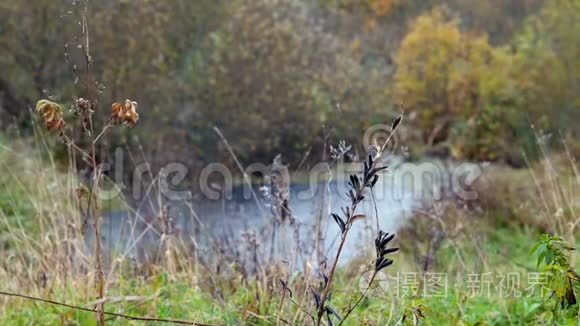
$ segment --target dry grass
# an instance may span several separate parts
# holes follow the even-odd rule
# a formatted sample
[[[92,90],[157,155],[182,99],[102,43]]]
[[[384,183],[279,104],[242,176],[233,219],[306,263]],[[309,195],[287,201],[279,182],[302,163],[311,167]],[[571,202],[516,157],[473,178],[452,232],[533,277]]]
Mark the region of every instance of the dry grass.
[[[576,163],[565,154],[534,163],[532,170],[513,170],[498,166],[491,166],[477,187],[481,198],[473,203],[442,202],[435,207],[419,210],[407,226],[398,231],[403,253],[396,263],[396,271],[443,271],[458,273],[474,270],[509,270],[515,267],[527,270],[534,266],[527,263],[527,248],[520,248],[516,255],[509,249],[503,250],[505,235],[499,238],[502,246],[497,249],[497,232],[504,230],[525,230],[516,240],[528,239],[531,247],[534,237],[546,231],[565,235],[571,243],[576,243],[577,230],[569,227],[577,222],[577,198],[578,176]],[[75,192],[79,182],[70,171],[59,170],[46,152],[26,144],[11,144],[0,147],[0,166],[7,172],[0,177],[0,187],[10,190],[4,195],[0,211],[3,248],[1,254],[7,258],[0,264],[0,278],[3,290],[68,302],[94,303],[94,256],[83,234],[79,200]],[[244,273],[230,257],[220,256],[228,245],[215,238],[216,248],[204,248],[216,253],[213,260],[203,259],[195,238],[185,239],[165,230],[171,229],[168,218],[162,211],[150,228],[162,233],[154,247],[153,259],[136,267],[126,251],[105,255],[106,298],[108,310],[119,311],[118,301],[126,303],[136,300],[147,309],[141,314],[156,315],[155,307],[161,304],[162,290],[141,292],[126,287],[127,282],[149,286],[162,276],[170,284],[179,284],[192,291],[200,291],[209,295],[208,303],[215,314],[205,320],[230,320],[233,324],[259,320],[264,324],[279,322],[307,323],[311,320],[308,314],[316,314],[308,288],[321,282],[316,272],[317,266],[307,265],[303,271],[293,274],[285,264],[265,265],[254,275]],[[349,298],[348,291],[357,288],[361,270],[370,257],[362,257],[337,273],[334,306],[348,309],[357,298]],[[139,217],[135,215],[129,228],[134,228],[130,242],[134,242],[145,230],[138,227]],[[285,280],[293,292],[295,304],[288,304],[290,297],[280,288],[279,279]],[[2,297],[3,314],[15,300]],[[407,306],[394,304],[393,314],[400,314]],[[353,314],[354,321],[361,321],[364,315]],[[200,232],[206,232],[200,222]],[[170,314],[165,317],[183,318]],[[286,304],[279,302],[284,296]]]
[[[483,176],[474,184],[473,189],[478,195],[477,200],[467,202],[447,200],[416,210],[414,214],[399,231],[401,238],[412,239],[401,244],[401,248],[411,263],[411,269],[421,272],[427,272],[434,269],[444,269],[449,266],[441,266],[439,251],[446,248],[454,252],[459,269],[465,268],[466,262],[475,260],[484,270],[489,268],[488,254],[482,249],[483,245],[496,230],[522,230],[532,238],[530,244],[543,233],[561,236],[570,243],[577,244],[580,225],[580,202],[577,197],[580,192],[580,177],[578,164],[573,156],[568,152],[556,154],[544,149],[543,156],[540,160],[530,163],[530,169],[515,169],[501,165],[491,165],[485,168]]]
[[[86,224],[86,199],[78,194],[80,181],[73,172],[59,170],[47,151],[23,142],[15,142],[9,146],[4,144],[0,150],[0,166],[5,172],[0,177],[0,188],[3,194],[0,204],[1,255],[7,258],[0,261],[0,276],[3,291],[39,297],[47,297],[66,302],[72,297],[87,302],[95,302],[94,290],[96,286],[94,244],[91,233],[86,230],[94,227]],[[156,259],[146,266],[137,267],[130,259],[140,238],[148,229],[140,230],[137,225],[140,218],[133,217],[127,227],[132,237],[124,251],[106,253],[105,258],[105,287],[112,290],[110,295],[102,299],[106,302],[115,297],[121,283],[127,281],[127,277],[139,279],[139,273],[152,277],[165,273],[175,280],[184,281],[193,288],[198,286],[197,276],[205,274],[200,272],[194,261],[195,256],[183,242],[170,234],[162,235],[158,244]],[[163,232],[162,225],[154,226],[156,232]],[[12,299],[2,296],[0,302],[7,303]],[[165,220],[160,215],[159,224]],[[8,305],[2,304],[4,310]]]
[[[530,169],[520,170],[515,170],[505,167],[490,167],[476,185],[475,188],[479,195],[477,203],[479,208],[496,220],[497,223],[514,224],[524,227],[533,227],[545,233],[562,235],[571,241],[578,232],[580,225],[580,203],[577,195],[580,190],[580,181],[579,166],[575,159],[566,153],[560,154],[546,153],[539,161],[531,163]]]
[[[49,293],[57,289],[65,289],[70,286],[91,288],[93,281],[88,268],[92,263],[91,255],[87,252],[81,232],[81,221],[77,202],[72,191],[77,181],[72,175],[58,171],[52,163],[41,158],[41,153],[19,143],[0,154],[0,164],[4,172],[1,178],[2,190],[7,191],[4,195],[7,199],[0,208],[0,212],[5,246],[3,255],[7,258],[0,267],[0,274],[3,279],[12,281],[3,284],[5,289],[18,290],[26,289],[32,293]]]

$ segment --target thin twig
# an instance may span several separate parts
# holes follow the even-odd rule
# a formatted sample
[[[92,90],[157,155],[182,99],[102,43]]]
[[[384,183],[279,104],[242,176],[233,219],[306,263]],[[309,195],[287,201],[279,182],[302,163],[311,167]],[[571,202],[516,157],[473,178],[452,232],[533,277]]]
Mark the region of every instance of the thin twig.
[[[112,126],[112,121],[111,121],[105,125],[102,130],[99,134],[99,136],[98,134],[92,142],[96,144],[100,138],[104,135],[108,128]]]
[[[377,275],[377,271],[375,270],[369,281],[368,285],[363,292],[356,302],[351,306],[343,317],[338,326],[342,325],[343,323],[354,310],[360,303],[364,297],[365,297],[373,282]]]
[[[289,298],[289,301],[296,306],[296,307],[307,315],[310,316],[313,322],[316,320],[316,317],[309,312],[295,301],[293,298]],[[322,326],[323,325],[325,324],[321,322]]]
[[[263,209],[259,199],[252,187],[252,183],[250,178],[244,169],[242,165],[238,159],[229,143],[223,134],[217,126],[214,126],[213,129],[216,133],[221,139],[226,147],[228,151],[234,160],[237,166],[242,174],[244,180],[247,184],[251,192],[252,196],[256,203],[263,217],[265,218],[265,213]]]
[[[206,324],[183,320],[172,319],[168,319],[152,317],[142,317],[134,316],[111,312],[103,311],[103,314],[111,316],[123,318],[129,320],[135,320],[153,322],[162,322],[187,325],[207,326],[222,325],[220,324]],[[97,309],[91,309],[73,305],[51,300],[39,298],[31,296],[19,294],[0,291],[0,295],[2,295],[21,298],[29,300],[47,303],[49,304],[61,306],[73,309],[78,310],[95,313]]]

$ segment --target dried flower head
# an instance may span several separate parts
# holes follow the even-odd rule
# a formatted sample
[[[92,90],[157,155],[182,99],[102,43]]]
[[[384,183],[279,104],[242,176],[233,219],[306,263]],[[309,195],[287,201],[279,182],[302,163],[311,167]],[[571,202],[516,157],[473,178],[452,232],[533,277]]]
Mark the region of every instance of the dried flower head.
[[[71,111],[75,116],[80,117],[82,122],[82,126],[84,131],[90,134],[90,118],[94,112],[90,101],[86,99],[82,98],[78,98],[74,97],[72,104]]]
[[[65,127],[65,123],[63,118],[62,109],[60,105],[54,102],[44,99],[37,102],[36,110],[40,115],[44,124],[49,131],[55,131],[62,132]]]
[[[74,98],[73,100],[72,111],[75,115],[84,117],[89,115],[93,113],[93,110],[92,110],[90,101],[86,99],[82,98]]]
[[[337,147],[330,145],[330,150],[331,156],[333,160],[337,160],[344,156],[348,154],[352,147],[351,145],[347,145],[345,141],[341,140],[338,145]]]
[[[116,102],[112,104],[112,119],[113,123],[121,123],[129,127],[133,127],[137,122],[139,118],[137,111],[137,102],[126,99],[124,104],[118,103]]]

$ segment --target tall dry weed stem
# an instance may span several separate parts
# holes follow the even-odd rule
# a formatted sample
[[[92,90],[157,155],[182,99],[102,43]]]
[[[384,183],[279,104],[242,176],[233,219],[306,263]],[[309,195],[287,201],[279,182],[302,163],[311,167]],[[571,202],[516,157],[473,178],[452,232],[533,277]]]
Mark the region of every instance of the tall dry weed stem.
[[[92,74],[92,59],[90,53],[89,34],[86,16],[83,12],[82,21],[82,31],[84,43],[78,45],[82,51],[85,63],[84,80],[84,87],[85,97],[73,98],[70,111],[74,114],[75,118],[80,119],[82,127],[81,133],[89,137],[89,144],[85,146],[75,144],[74,129],[67,129],[67,125],[63,117],[62,106],[55,102],[45,99],[39,100],[36,106],[36,110],[40,116],[42,122],[49,131],[58,133],[60,139],[69,149],[85,158],[92,175],[92,179],[88,186],[82,186],[76,189],[79,201],[87,203],[81,210],[83,230],[86,223],[92,223],[94,231],[95,263],[96,317],[98,325],[105,325],[104,303],[106,282],[103,267],[103,250],[101,240],[101,213],[99,205],[99,187],[103,177],[101,164],[97,159],[97,145],[110,127],[115,124],[122,124],[128,127],[133,127],[139,118],[137,111],[137,102],[126,99],[125,104],[113,103],[109,122],[104,125],[98,134],[95,133],[95,122],[94,115],[98,110],[99,102],[97,85]]]
[[[365,199],[366,189],[371,191],[378,181],[380,172],[386,170],[388,166],[377,166],[377,162],[385,152],[390,140],[403,120],[401,115],[392,123],[391,132],[383,144],[372,144],[368,150],[367,157],[363,164],[362,178],[355,174],[350,175],[349,188],[347,195],[351,203],[342,209],[342,218],[339,214],[331,213],[332,217],[340,229],[341,235],[337,250],[328,274],[322,272],[323,282],[321,293],[311,287],[310,289],[317,311],[315,321],[316,325],[321,325],[324,315],[329,325],[333,324],[332,320],[335,318],[339,320],[339,325],[343,323],[361,301],[366,294],[366,289],[358,300],[348,309],[343,317],[332,307],[328,304],[332,291],[332,285],[335,278],[336,271],[342,252],[352,226],[359,220],[367,218],[362,214],[357,213],[358,206]],[[391,265],[393,261],[385,256],[396,252],[399,248],[389,248],[387,244],[394,239],[394,234],[389,234],[379,230],[375,241],[376,257],[373,270],[374,272],[369,283],[369,287],[379,271]]]

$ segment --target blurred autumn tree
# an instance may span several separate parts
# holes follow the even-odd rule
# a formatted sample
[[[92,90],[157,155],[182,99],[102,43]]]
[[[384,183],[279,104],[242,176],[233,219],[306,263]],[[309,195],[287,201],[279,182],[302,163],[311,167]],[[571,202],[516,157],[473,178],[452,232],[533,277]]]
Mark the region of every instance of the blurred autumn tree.
[[[87,1],[57,0],[19,1],[0,0],[0,71],[0,126],[17,119],[22,127],[28,125],[28,106],[47,94],[59,99],[79,94],[88,80],[83,74],[83,53],[76,45],[85,43],[81,30],[84,15],[88,27],[96,86],[101,92],[101,108],[108,111],[110,103],[128,98],[138,101],[142,119],[130,140],[121,132],[109,146],[133,144],[138,137],[146,156],[156,167],[175,160],[195,167],[209,161],[231,159],[210,127],[219,126],[243,161],[269,162],[279,152],[293,163],[299,162],[310,147],[315,160],[323,154],[325,137],[332,143],[344,138],[361,152],[360,136],[368,126],[386,121],[396,113],[392,104],[403,104],[408,112],[417,114],[411,129],[421,133],[420,141],[431,144],[443,141],[453,145],[454,153],[460,158],[499,159],[515,147],[531,143],[530,124],[552,131],[567,127],[570,133],[578,116],[578,41],[578,1],[568,0],[315,0],[239,0]]]
[[[199,161],[195,154],[200,149],[193,147],[189,138],[191,131],[190,123],[197,110],[190,105],[194,100],[187,70],[189,56],[200,47],[205,36],[217,28],[222,8],[222,2],[209,0],[196,1],[180,0],[168,0],[164,1],[111,1],[100,4],[91,18],[94,24],[91,40],[95,53],[95,64],[106,87],[105,98],[115,99],[128,98],[138,100],[140,109],[144,110],[139,130],[130,134],[136,135],[143,146],[146,158],[158,166],[171,162],[179,161],[190,165]],[[125,143],[129,140],[120,138],[121,143]]]
[[[516,145],[525,147],[534,141],[530,125],[556,130],[563,128],[572,128],[569,118],[578,115],[578,75],[579,69],[578,43],[580,39],[578,2],[562,1],[549,2],[537,15],[529,18],[517,34],[513,45],[493,47],[488,41],[487,34],[461,31],[459,19],[449,14],[447,10],[437,9],[416,19],[410,26],[409,32],[403,40],[397,58],[397,70],[394,83],[394,98],[418,114],[416,124],[423,133],[423,141],[430,145],[447,139],[453,144],[456,156],[469,159],[492,160],[509,155]]]
[[[342,9],[352,12],[355,11],[366,12],[366,13],[375,15],[379,17],[383,17],[389,15],[394,7],[401,1],[399,0],[323,0],[326,4]]]
[[[357,142],[364,126],[372,122],[373,111],[385,109],[386,99],[378,93],[373,94],[375,102],[370,98],[373,90],[383,90],[387,82],[377,83],[383,76],[361,66],[345,41],[324,30],[324,25],[315,17],[309,15],[307,6],[291,0],[235,0],[228,7],[226,18],[228,23],[208,37],[205,44],[206,48],[195,58],[196,70],[193,74],[198,89],[197,100],[203,103],[205,119],[198,122],[198,126],[217,124],[229,135],[239,154],[246,160],[259,159],[267,162],[278,152],[283,152],[289,161],[299,162],[310,146],[320,151],[324,133],[332,134]]]
[[[30,2],[0,1],[0,43],[8,50],[0,52],[0,92],[6,94],[1,98],[15,98],[14,105],[2,105],[9,115],[24,122],[29,121],[26,106],[45,96],[54,96],[56,100],[74,95],[86,97],[85,90],[87,82],[92,83],[89,87],[100,90],[100,109],[110,111],[110,103],[128,98],[138,101],[141,109],[145,111],[140,122],[141,128],[130,134],[141,138],[146,154],[152,161],[187,160],[191,158],[187,140],[179,136],[180,129],[185,132],[190,126],[182,123],[183,106],[192,98],[183,68],[187,65],[187,54],[200,45],[204,35],[214,29],[221,10],[221,1],[205,0],[196,1],[180,0],[154,1],[40,1]],[[86,35],[89,39],[88,51],[92,60],[92,70],[95,80],[86,81],[84,55],[80,45],[86,46]],[[125,134],[120,134],[110,146],[128,144]],[[86,21],[87,35],[82,33],[84,21]]]
[[[59,88],[59,92],[63,88],[62,81],[70,75],[70,69],[64,64],[54,64],[58,62],[63,62],[66,37],[71,35],[76,26],[69,24],[58,24],[59,20],[64,22],[67,12],[61,8],[66,5],[66,1],[39,0],[34,2],[29,1],[16,3],[5,1],[0,1],[0,43],[3,49],[0,53],[0,89],[3,109],[10,115],[4,115],[3,120],[9,117],[20,120],[27,112],[26,104],[32,103],[32,99],[37,99],[50,84]]]
[[[560,0],[548,1],[537,15],[528,18],[522,32],[515,37],[514,46],[515,52],[513,61],[517,88],[520,92],[522,109],[528,111],[532,121],[537,121],[543,118],[545,122],[544,127],[559,128],[578,132],[577,123],[580,119],[580,1]]]
[[[385,71],[375,65],[363,66],[348,37],[339,37],[325,29],[324,14],[312,15],[310,5],[293,0],[223,1],[197,1],[175,0],[134,2],[130,1],[74,2],[62,0],[19,3],[2,1],[2,26],[0,38],[10,51],[0,54],[0,67],[7,71],[0,79],[2,90],[21,100],[13,113],[18,116],[28,116],[22,108],[43,96],[43,89],[57,98],[67,98],[73,93],[77,94],[83,83],[83,55],[77,45],[85,42],[81,35],[82,17],[86,14],[95,79],[102,91],[101,99],[102,108],[108,110],[107,104],[125,98],[137,99],[143,112],[139,130],[131,134],[140,137],[147,156],[162,161],[210,161],[220,157],[219,143],[210,127],[220,125],[242,158],[268,162],[279,151],[291,160],[299,161],[308,147],[320,152],[323,134],[336,135],[358,143],[362,128],[384,118],[386,114]],[[121,133],[113,145],[130,142]],[[65,47],[67,43],[70,64],[65,59]]]
[[[394,83],[394,97],[409,109],[418,113],[418,124],[423,133],[423,140],[430,145],[447,138],[451,120],[461,117],[468,120],[479,104],[478,84],[484,71],[488,69],[492,58],[492,50],[485,36],[478,36],[462,33],[459,28],[457,19],[449,17],[443,10],[436,9],[429,14],[420,17],[412,24],[409,32],[403,40],[397,58],[397,71]]]

